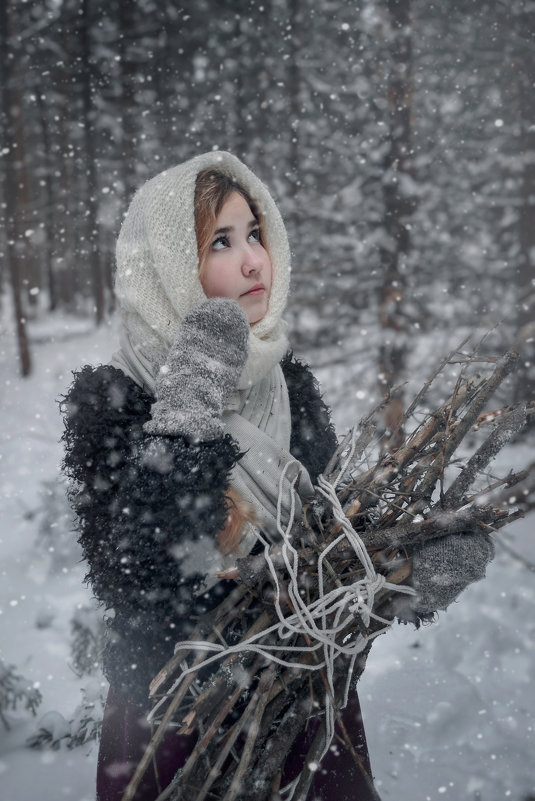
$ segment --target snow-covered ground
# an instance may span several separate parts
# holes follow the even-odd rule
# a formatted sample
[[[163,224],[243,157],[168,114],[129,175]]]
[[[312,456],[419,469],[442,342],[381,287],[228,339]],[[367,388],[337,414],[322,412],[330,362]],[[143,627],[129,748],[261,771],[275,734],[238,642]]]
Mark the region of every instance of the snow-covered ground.
[[[90,323],[62,317],[32,328],[34,371],[28,380],[19,379],[11,327],[1,331],[0,364],[0,555],[0,658],[24,676],[29,686],[38,686],[44,698],[34,719],[21,707],[8,714],[9,731],[0,720],[0,797],[5,801],[72,799],[78,801],[94,800],[95,743],[68,749],[65,739],[59,749],[30,750],[24,743],[43,723],[61,733],[74,715],[84,687],[93,698],[106,687],[100,675],[78,677],[73,669],[71,651],[71,620],[77,608],[91,604],[90,592],[82,583],[84,573],[56,483],[61,455],[61,423],[56,400],[70,381],[70,370],[86,362],[108,361],[115,338],[114,324],[95,331]],[[383,801],[490,801],[535,799],[535,692],[533,683],[535,674],[535,573],[500,547],[485,581],[473,586],[434,624],[415,631],[413,627],[397,626],[376,641],[359,689],[377,786]],[[518,522],[502,538],[525,558],[535,563],[534,518]],[[348,366],[322,367],[319,378],[329,387],[358,382],[358,375],[348,375]],[[516,448],[506,454],[511,466],[529,459]],[[335,409],[335,419],[345,424],[344,409]]]

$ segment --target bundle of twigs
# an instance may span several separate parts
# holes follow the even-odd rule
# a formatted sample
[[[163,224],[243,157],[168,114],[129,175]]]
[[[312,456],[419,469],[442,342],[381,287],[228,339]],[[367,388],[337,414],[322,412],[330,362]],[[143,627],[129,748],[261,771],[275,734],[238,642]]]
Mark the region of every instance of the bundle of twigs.
[[[363,469],[376,436],[375,411],[351,431],[335,451],[318,487],[317,498],[283,536],[281,546],[265,546],[265,553],[238,560],[236,569],[226,575],[236,579],[236,588],[215,611],[200,621],[191,642],[178,644],[175,655],[152,682],[151,695],[157,704],[154,718],[159,724],[123,798],[131,798],[165,733],[174,725],[178,734],[198,731],[198,741],[185,766],[156,800],[173,799],[232,801],[237,798],[276,799],[286,758],[311,713],[322,715],[322,723],[307,755],[301,775],[291,790],[293,799],[305,800],[317,765],[330,740],[334,718],[338,719],[337,736],[360,762],[338,712],[362,671],[374,637],[388,628],[396,611],[396,602],[411,573],[411,552],[423,542],[443,535],[473,531],[492,533],[535,507],[535,464],[498,479],[484,475],[490,461],[521,429],[535,409],[533,400],[495,412],[485,412],[490,397],[516,365],[523,340],[534,332],[525,330],[514,346],[498,359],[481,361],[494,364],[490,376],[468,375],[478,355],[460,356],[460,348],[452,352],[429,379],[405,413],[403,427],[413,426],[400,449],[381,455],[373,466]],[[436,411],[420,413],[423,399],[431,383],[449,363],[464,361],[454,393]],[[478,429],[488,432],[472,455],[456,462],[457,476],[448,483],[446,474],[468,433]],[[413,422],[418,412],[422,418],[418,426]],[[484,476],[485,486],[473,487]]]

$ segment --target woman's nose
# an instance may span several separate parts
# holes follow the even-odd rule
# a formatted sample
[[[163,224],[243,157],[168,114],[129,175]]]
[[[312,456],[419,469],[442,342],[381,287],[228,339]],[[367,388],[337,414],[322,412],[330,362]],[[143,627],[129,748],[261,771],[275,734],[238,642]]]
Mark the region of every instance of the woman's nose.
[[[242,262],[242,268],[246,275],[256,271],[257,271],[262,267],[262,259],[261,254],[257,253],[254,248],[247,244],[244,250]]]

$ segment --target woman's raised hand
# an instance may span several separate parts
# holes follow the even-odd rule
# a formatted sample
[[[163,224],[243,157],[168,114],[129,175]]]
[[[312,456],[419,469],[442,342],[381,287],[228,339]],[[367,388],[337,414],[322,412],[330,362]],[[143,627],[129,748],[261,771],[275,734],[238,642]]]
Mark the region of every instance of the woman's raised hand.
[[[220,437],[223,432],[221,415],[237,384],[248,355],[249,324],[246,315],[236,300],[221,298],[212,298],[205,301],[186,315],[165,361],[161,367],[156,382],[156,398],[151,409],[152,418],[143,426],[146,433],[164,435],[182,435],[191,441],[207,441]]]
[[[479,533],[452,534],[429,541],[416,551],[413,557],[412,583],[418,594],[412,601],[412,607],[417,614],[424,615],[439,610],[445,610],[468,585],[484,578],[487,566],[494,555],[494,546],[488,534]]]

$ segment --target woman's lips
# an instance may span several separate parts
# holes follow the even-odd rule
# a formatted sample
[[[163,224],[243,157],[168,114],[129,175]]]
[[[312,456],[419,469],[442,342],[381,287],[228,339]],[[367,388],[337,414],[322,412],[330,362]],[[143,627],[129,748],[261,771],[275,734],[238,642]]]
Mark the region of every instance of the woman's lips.
[[[258,295],[262,294],[265,290],[265,289],[264,285],[260,284],[253,286],[250,290],[242,294],[245,295]]]

